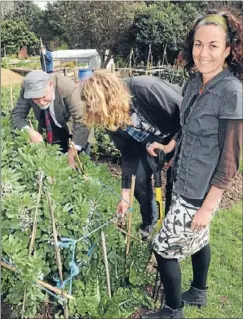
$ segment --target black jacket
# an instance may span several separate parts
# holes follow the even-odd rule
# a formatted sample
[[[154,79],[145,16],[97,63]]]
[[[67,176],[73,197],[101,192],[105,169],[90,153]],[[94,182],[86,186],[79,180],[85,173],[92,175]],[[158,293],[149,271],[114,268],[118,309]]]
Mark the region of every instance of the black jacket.
[[[122,188],[129,188],[130,184],[131,176],[136,174],[139,160],[140,152],[145,152],[147,142],[159,141],[166,145],[180,129],[180,106],[182,99],[182,88],[164,81],[157,77],[151,76],[137,76],[123,79],[133,96],[132,100],[133,106],[146,120],[149,123],[163,134],[170,134],[163,141],[157,136],[151,134],[147,139],[142,142],[138,142],[126,132],[118,129],[116,132],[109,132],[110,137],[114,142],[116,146],[120,151],[122,155]]]

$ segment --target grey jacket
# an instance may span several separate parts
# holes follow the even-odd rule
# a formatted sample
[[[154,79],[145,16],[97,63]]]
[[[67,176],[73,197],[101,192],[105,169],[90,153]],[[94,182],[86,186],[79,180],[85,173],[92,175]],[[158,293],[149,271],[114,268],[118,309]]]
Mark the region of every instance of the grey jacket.
[[[210,183],[216,170],[221,154],[219,139],[219,119],[243,119],[242,110],[242,83],[227,69],[225,69],[207,84],[202,94],[196,97],[185,122],[185,111],[193,97],[197,94],[202,83],[201,75],[199,73],[192,79],[188,82],[181,108],[181,120],[182,132],[181,137],[177,144],[175,156],[174,170],[176,177],[174,188],[175,192],[190,199],[203,199],[211,187]]]
[[[76,88],[73,80],[67,77],[59,75],[55,75],[52,77],[55,93],[54,108],[55,116],[57,121],[62,127],[68,131],[73,134],[72,140],[75,144],[85,148],[87,141],[91,142],[92,138],[93,131],[91,131],[86,127],[82,121],[83,113],[83,107],[78,96],[78,88]],[[39,123],[38,130],[41,134],[43,131],[43,127],[41,127],[40,118],[40,110],[39,106],[32,101],[32,99],[24,99],[24,82],[23,82],[19,98],[15,107],[12,112],[11,117],[11,121],[13,129],[21,129],[29,124],[27,120],[27,116],[32,108],[36,118]]]

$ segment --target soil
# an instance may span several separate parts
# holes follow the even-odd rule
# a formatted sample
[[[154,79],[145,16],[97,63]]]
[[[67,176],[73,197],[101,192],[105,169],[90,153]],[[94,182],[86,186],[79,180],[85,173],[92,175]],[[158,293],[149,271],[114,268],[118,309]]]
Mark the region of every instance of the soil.
[[[226,209],[230,208],[241,200],[243,199],[243,177],[242,173],[238,172],[237,173],[232,183],[228,189],[223,195],[220,205],[220,209]],[[116,164],[108,163],[108,168],[111,173],[115,176],[121,176],[121,170],[120,166]],[[162,179],[162,185],[165,185],[166,181],[165,176],[165,172],[163,172]]]
[[[7,86],[11,84],[20,84],[23,80],[24,77],[17,73],[7,69],[1,68],[1,86]]]
[[[222,200],[220,204],[220,208],[223,209],[229,208],[233,206],[233,205],[243,199],[243,175],[239,172],[238,172],[231,185],[228,190],[224,193]]]

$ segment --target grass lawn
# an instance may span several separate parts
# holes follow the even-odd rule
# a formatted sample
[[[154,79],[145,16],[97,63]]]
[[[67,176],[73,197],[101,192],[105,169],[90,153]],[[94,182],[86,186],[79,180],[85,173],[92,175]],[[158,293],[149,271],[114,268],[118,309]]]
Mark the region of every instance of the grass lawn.
[[[193,307],[185,307],[185,318],[243,318],[242,307],[242,203],[239,203],[229,210],[222,210],[218,212],[213,221],[211,232],[211,244],[212,258],[208,280],[208,306],[200,309]],[[190,258],[181,263],[183,283],[183,289],[188,289],[192,275]]]

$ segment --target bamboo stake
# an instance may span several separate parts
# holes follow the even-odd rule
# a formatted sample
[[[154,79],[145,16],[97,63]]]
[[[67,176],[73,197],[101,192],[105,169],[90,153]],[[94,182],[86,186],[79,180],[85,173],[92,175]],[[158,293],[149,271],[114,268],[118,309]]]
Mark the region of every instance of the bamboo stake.
[[[58,237],[56,227],[54,214],[51,201],[50,195],[51,194],[47,193],[49,208],[52,224],[53,234],[55,245],[55,255],[58,268],[59,276],[61,283],[63,283],[63,279],[62,264],[61,260],[60,249],[58,246]],[[66,301],[63,307],[65,319],[68,319],[69,315],[68,314],[68,309]],[[64,297],[63,293],[63,289],[62,292],[62,296]]]
[[[30,240],[28,255],[30,256],[32,253],[35,241],[36,234],[37,228],[37,214],[38,212],[41,195],[41,191],[43,178],[43,174],[41,171],[41,175],[38,177],[39,181],[39,189],[38,193],[36,209],[34,217],[33,227],[31,237],[31,242]],[[25,288],[24,293],[22,309],[21,314],[21,319],[25,318],[24,317],[25,308],[27,293],[27,288]]]
[[[46,63],[44,54],[42,50],[43,45],[42,40],[42,38],[40,38],[41,53],[43,58],[44,67],[45,71],[44,69],[45,73],[47,69],[46,67]]]
[[[132,61],[133,51],[133,47],[130,52],[129,59],[129,76],[132,76]]]
[[[42,171],[39,177],[39,189],[38,193],[36,209],[34,217],[33,226],[32,230],[31,239],[29,247],[29,255],[31,255],[33,250],[36,235],[37,227],[37,215],[39,207],[40,200],[41,196],[41,192],[43,180],[44,174],[43,176],[43,172]]]
[[[79,158],[77,151],[73,142],[70,142],[70,144],[75,155],[77,161],[79,165],[79,167],[82,173],[84,173],[83,165],[82,164]]]
[[[62,293],[64,297],[68,299],[72,300],[76,299],[74,297],[68,294],[64,291],[62,291],[58,288],[51,285],[41,280],[37,280],[36,283],[45,288],[53,292],[58,295],[62,295]],[[16,267],[8,264],[2,261],[0,261],[1,266],[5,268],[14,272],[18,272],[17,271]]]
[[[58,268],[59,273],[59,277],[61,281],[62,283],[63,281],[62,264],[61,262],[60,249],[57,244],[58,244],[57,232],[56,230],[55,219],[52,206],[50,195],[51,194],[47,193],[47,196],[49,208],[52,223],[53,235],[55,244],[55,248],[56,260]]]
[[[127,234],[129,233],[120,228],[116,226],[114,226],[115,228],[125,234],[130,236],[132,238],[140,242],[141,242],[141,240],[137,238],[136,237],[131,235],[132,234]]]
[[[10,78],[10,77],[9,75],[9,79],[10,93],[10,100],[11,112],[13,109],[13,93],[12,86]]]
[[[35,130],[34,129],[34,128],[30,119],[29,122],[31,129]]]
[[[105,235],[103,231],[101,231],[102,246],[104,258],[105,267],[106,271],[107,285],[107,287],[109,298],[111,298],[111,291],[110,278],[108,262],[107,253],[106,244]]]
[[[23,302],[21,314],[21,319],[25,318],[24,317],[25,308],[27,293],[27,289],[25,286],[24,295]]]
[[[127,238],[126,255],[128,255],[129,254],[130,244],[131,231],[132,225],[132,213],[130,210],[128,213],[128,231]],[[133,207],[134,197],[135,181],[135,177],[133,174],[132,179],[132,181],[130,193],[129,205],[129,209],[131,209]]]

